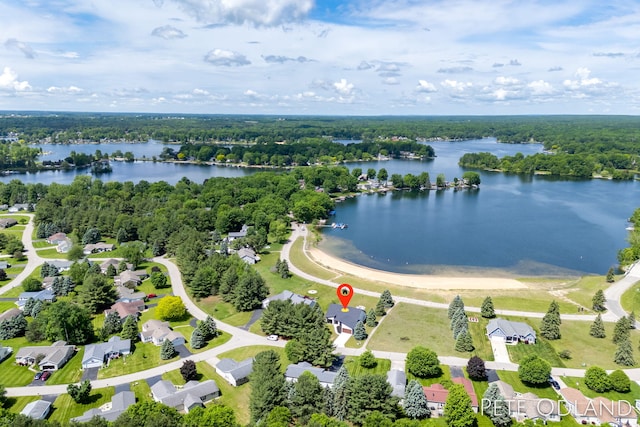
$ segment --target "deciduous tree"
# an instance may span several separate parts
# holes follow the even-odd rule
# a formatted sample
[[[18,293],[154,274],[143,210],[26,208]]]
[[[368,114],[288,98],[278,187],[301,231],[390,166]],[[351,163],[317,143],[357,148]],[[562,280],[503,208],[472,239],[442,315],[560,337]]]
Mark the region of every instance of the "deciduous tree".
[[[518,374],[521,381],[534,385],[539,385],[546,384],[551,371],[551,365],[545,360],[536,355],[530,355],[520,361],[520,364],[518,368]]]
[[[467,364],[467,371],[469,378],[475,381],[483,381],[487,379],[486,369],[484,361],[480,357],[473,355],[469,360]]]
[[[628,393],[631,389],[631,383],[629,378],[625,372],[621,370],[615,370],[609,374],[609,381],[612,389],[620,393]]]
[[[419,378],[426,378],[439,376],[442,372],[439,363],[437,354],[426,347],[418,346],[412,349],[407,355],[406,362],[406,367],[409,372]]]
[[[364,368],[371,369],[369,368],[374,368],[377,364],[377,360],[374,355],[370,350],[364,350],[366,351],[362,353],[359,358],[359,364]]]
[[[584,382],[586,386],[590,389],[599,393],[603,393],[609,391],[611,388],[611,384],[608,376],[605,370],[597,366],[590,366],[585,372]]]
[[[181,375],[185,382],[198,379],[198,374],[195,362],[191,360],[185,360],[180,368]]]
[[[473,427],[476,423],[476,418],[471,405],[471,399],[461,384],[453,384],[449,389],[449,393],[444,408],[444,417],[448,426],[453,427]]]
[[[159,302],[156,308],[156,314],[160,319],[165,320],[179,320],[185,317],[187,313],[186,308],[182,300],[179,296],[164,296]]]

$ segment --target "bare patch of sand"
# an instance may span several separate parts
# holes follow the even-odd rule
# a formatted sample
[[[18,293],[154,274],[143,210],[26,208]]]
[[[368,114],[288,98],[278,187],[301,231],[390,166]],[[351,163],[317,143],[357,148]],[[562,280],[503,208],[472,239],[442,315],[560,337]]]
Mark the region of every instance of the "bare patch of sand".
[[[462,289],[485,290],[483,289],[517,289],[528,288],[525,284],[515,279],[505,278],[470,277],[452,277],[393,273],[374,269],[354,264],[332,256],[314,246],[307,250],[307,255],[315,262],[327,268],[364,279],[382,282],[397,285],[425,289],[441,290]]]

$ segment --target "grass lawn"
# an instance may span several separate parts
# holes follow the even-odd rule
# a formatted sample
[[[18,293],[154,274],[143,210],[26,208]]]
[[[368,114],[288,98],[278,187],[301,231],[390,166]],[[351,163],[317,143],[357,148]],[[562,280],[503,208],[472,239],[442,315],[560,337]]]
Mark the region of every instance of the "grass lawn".
[[[38,400],[40,400],[40,396],[21,396],[17,397],[8,397],[6,402],[3,408],[7,408],[10,412],[15,413],[20,413],[28,403]]]
[[[145,380],[140,380],[130,384],[130,390],[135,394],[137,402],[148,400],[148,401],[152,400],[150,387]]]
[[[141,313],[138,323],[140,326],[149,320],[154,319],[160,319],[156,314],[156,307],[152,307]],[[172,328],[188,325],[191,321],[194,318],[188,314],[183,319],[176,321],[170,321],[169,323]],[[158,302],[162,299],[154,299],[155,302]],[[185,335],[185,338],[188,338],[190,336]]]
[[[42,240],[36,240],[32,242],[33,245],[35,249],[48,248],[54,248],[57,246],[55,245],[50,244],[44,239],[40,239]]]
[[[30,370],[26,367],[17,365],[14,363],[15,359],[12,354],[0,364],[0,376],[2,385],[6,387],[15,387],[28,385],[33,379],[35,372]],[[13,347],[15,352],[17,348]],[[2,345],[6,345],[4,341]]]
[[[287,358],[285,353],[284,348],[259,345],[255,346],[249,346],[237,348],[221,354],[217,357],[221,359],[226,358],[230,358],[239,361],[243,360],[250,357],[255,357],[259,353],[264,351],[271,350],[275,351],[280,357],[281,369],[284,374],[286,367],[290,362]]]
[[[112,361],[108,367],[99,370],[98,375],[98,379],[110,378],[136,372],[142,371],[171,362],[178,359],[177,355],[174,359],[164,360],[160,359],[160,346],[156,346],[152,343],[136,343],[134,351],[130,355]]]
[[[530,392],[535,394],[539,397],[548,399],[557,400],[559,395],[556,392],[549,384],[545,383],[544,387],[532,387],[523,383],[519,378],[517,372],[513,371],[497,371],[499,378],[512,386],[516,392],[523,393]]]
[[[455,341],[452,337],[446,310],[399,303],[388,313],[385,320],[377,326],[367,346],[373,350],[400,352],[407,353],[413,348],[419,345],[427,347],[434,351],[439,355],[450,355],[466,357],[468,353],[460,353],[455,351]],[[486,339],[483,332],[482,335],[474,334],[473,338],[477,348],[476,354],[484,360],[491,360],[492,354],[490,346],[483,345],[481,341]]]
[[[241,426],[248,424],[250,420],[249,405],[249,400],[251,392],[251,386],[250,382],[244,384],[238,387],[233,386],[216,373],[214,368],[205,361],[196,362],[197,371],[203,377],[199,380],[211,379],[214,380],[220,389],[221,397],[215,400],[216,403],[225,405],[233,409],[237,420]]]
[[[9,298],[18,298],[21,293],[25,292],[24,288],[20,285],[19,285],[6,292],[2,295],[2,297]],[[16,303],[10,302],[15,306],[13,307],[18,307],[14,304]]]
[[[206,298],[194,301],[198,306],[201,309],[212,316],[213,318],[221,320],[233,326],[243,326],[247,324],[251,317],[252,312],[239,312],[229,303],[222,301],[221,296],[211,296]]]
[[[639,310],[640,312],[640,283],[636,283],[636,284],[628,289],[622,296],[620,302],[624,310],[628,312]]]
[[[84,349],[82,348],[75,352],[71,359],[65,364],[63,368],[52,373],[51,377],[45,382],[49,385],[74,383],[79,382],[82,376],[81,364],[84,353]]]
[[[57,252],[56,248],[54,246],[53,248],[37,250],[38,257],[39,256],[43,258],[58,259],[67,259],[67,258],[66,254]]]
[[[171,382],[175,385],[182,385],[186,384],[181,374],[179,369],[169,371],[161,375],[163,380],[167,380]]]
[[[80,416],[90,409],[99,407],[108,402],[110,402],[112,397],[115,393],[115,388],[113,387],[93,390],[89,396],[90,402],[86,404],[78,404],[74,402],[68,394],[63,394],[58,397],[53,404],[53,409],[49,419],[52,421],[57,421],[62,423],[66,423],[72,418]]]
[[[15,308],[17,307],[15,303],[10,301],[0,301],[0,313],[4,312],[13,308]]]
[[[365,368],[360,365],[360,357],[347,356],[344,361],[344,365],[347,369],[351,377],[355,377],[370,374],[377,374],[385,376],[390,369],[391,365],[391,361],[388,359],[377,359],[377,365],[372,368]]]
[[[231,334],[225,332],[219,331],[219,335],[215,338],[209,341],[206,346],[200,349],[193,349],[191,346],[189,341],[187,342],[186,347],[193,353],[199,353],[205,351],[223,344],[230,340],[232,336]],[[190,341],[191,334],[185,337]],[[180,329],[176,330],[184,334],[185,332]],[[190,333],[194,330],[191,328]]]
[[[586,310],[591,311],[592,307],[592,299],[597,290],[604,290],[612,284],[606,282],[606,276],[584,276],[573,283],[566,291],[566,297],[582,305]]]
[[[439,383],[448,388],[451,383],[451,378],[449,366],[441,365],[442,374],[438,377],[426,378],[421,379],[416,377],[409,372],[406,373],[408,381],[416,380],[423,386],[428,386]]]
[[[596,392],[588,388],[584,383],[584,379],[579,377],[568,377],[563,376],[562,379],[568,387],[573,387],[578,389],[587,397],[594,398],[600,396],[602,396],[613,401],[625,400],[631,402],[640,396],[640,386],[635,381],[631,381],[631,391],[627,393],[620,393],[615,391],[611,391],[603,393]]]
[[[292,264],[304,271],[316,277],[323,279],[331,279],[335,277],[336,273],[325,268],[309,260],[303,251],[304,239],[299,238],[292,245],[290,253],[290,259]]]

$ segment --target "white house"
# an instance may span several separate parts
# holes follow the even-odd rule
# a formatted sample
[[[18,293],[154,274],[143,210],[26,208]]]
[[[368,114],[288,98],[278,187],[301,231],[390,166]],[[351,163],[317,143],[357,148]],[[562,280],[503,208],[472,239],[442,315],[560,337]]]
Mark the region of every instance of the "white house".
[[[503,340],[508,344],[516,344],[519,342],[523,342],[527,344],[535,344],[536,340],[536,334],[532,327],[525,323],[521,322],[510,321],[505,319],[496,318],[490,320],[486,328],[487,334],[490,339],[496,338]]]
[[[47,401],[43,400],[39,400],[28,403],[20,413],[22,415],[38,420],[43,420],[49,415],[51,408],[51,403]]]
[[[164,322],[155,319],[151,319],[143,324],[141,334],[140,332],[141,341],[145,343],[150,342],[157,346],[161,346],[165,339],[171,341],[174,346],[183,345],[186,341],[183,335],[170,329],[168,322]]]
[[[92,344],[85,346],[84,355],[81,363],[82,369],[95,368],[101,368],[104,363],[112,359],[119,358],[120,356],[130,354],[131,348],[131,339],[124,339],[124,340],[117,336],[112,336],[107,342],[96,344]]]
[[[252,371],[253,367],[253,358],[248,358],[239,362],[229,358],[226,358],[219,361],[215,368],[217,373],[233,386],[238,386],[248,381],[248,378]]]
[[[285,374],[285,379],[290,382],[296,382],[301,375],[305,372],[309,372],[318,378],[321,386],[326,387],[324,386],[332,387],[337,373],[335,372],[316,367],[307,362],[300,362],[300,363],[288,365]]]
[[[190,381],[181,387],[177,387],[172,383],[166,380],[160,380],[151,387],[152,398],[156,401],[181,411],[189,412],[193,408],[197,406],[203,406],[203,403],[220,396],[220,391],[214,380],[207,380],[202,382]]]
[[[312,306],[312,307],[316,305],[315,299],[305,296],[294,293],[288,290],[284,290],[284,291],[276,295],[268,297],[262,301],[262,307],[266,309],[270,302],[274,301],[289,300],[294,304],[306,304]]]
[[[111,400],[111,405],[104,405],[98,408],[94,408],[87,411],[81,416],[71,419],[71,421],[81,423],[90,421],[95,416],[102,418],[108,421],[113,422],[130,406],[136,403],[135,393],[129,391],[123,391],[114,395]]]

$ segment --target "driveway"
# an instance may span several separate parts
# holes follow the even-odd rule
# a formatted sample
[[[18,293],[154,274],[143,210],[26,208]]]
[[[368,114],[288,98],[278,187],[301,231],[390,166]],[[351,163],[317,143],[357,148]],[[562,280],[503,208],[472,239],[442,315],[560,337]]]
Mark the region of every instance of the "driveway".
[[[333,344],[337,347],[335,348],[341,348],[345,347],[346,342],[348,341],[351,336],[350,334],[342,333],[340,334],[339,334],[338,338],[335,339]]]
[[[184,358],[188,357],[193,354],[187,349],[185,345],[179,345],[175,347],[176,352],[179,354],[180,358]]]
[[[450,366],[450,377],[453,378],[464,378],[464,374],[462,368],[457,366]]]
[[[97,380],[99,368],[95,367],[96,368],[88,368],[83,371],[83,374],[81,378],[81,381],[88,380],[93,381]]]
[[[493,351],[494,357],[494,362],[507,363],[511,363],[505,341],[497,338],[493,338],[490,340]]]
[[[252,313],[251,317],[247,324],[241,327],[240,329],[246,330],[248,331],[251,326],[257,321],[260,319],[263,313],[263,309],[257,309],[252,312]]]

